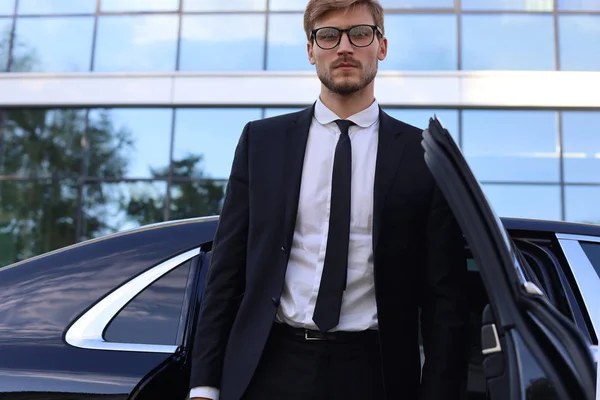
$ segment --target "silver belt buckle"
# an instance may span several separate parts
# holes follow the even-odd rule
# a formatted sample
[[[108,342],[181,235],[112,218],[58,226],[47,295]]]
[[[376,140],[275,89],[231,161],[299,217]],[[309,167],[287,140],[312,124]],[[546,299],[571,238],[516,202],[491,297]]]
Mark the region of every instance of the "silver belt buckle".
[[[305,329],[305,340],[309,341],[309,340],[313,341],[317,341],[326,340],[323,338],[309,337],[309,330],[307,329]]]

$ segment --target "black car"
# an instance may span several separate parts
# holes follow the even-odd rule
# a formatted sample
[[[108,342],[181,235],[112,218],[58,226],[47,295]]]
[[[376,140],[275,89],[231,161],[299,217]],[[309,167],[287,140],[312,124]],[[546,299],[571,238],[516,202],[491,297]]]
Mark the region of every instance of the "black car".
[[[156,224],[88,241],[23,261],[0,269],[0,399],[185,399],[188,392],[191,347],[203,344],[191,342],[218,217],[207,217]],[[432,119],[423,139],[426,161],[453,209],[465,235],[465,250],[469,263],[468,283],[471,318],[468,399],[563,399],[592,400],[596,398],[597,366],[594,358],[600,332],[600,226],[556,222],[498,218],[491,209],[480,187],[452,139],[436,119]]]

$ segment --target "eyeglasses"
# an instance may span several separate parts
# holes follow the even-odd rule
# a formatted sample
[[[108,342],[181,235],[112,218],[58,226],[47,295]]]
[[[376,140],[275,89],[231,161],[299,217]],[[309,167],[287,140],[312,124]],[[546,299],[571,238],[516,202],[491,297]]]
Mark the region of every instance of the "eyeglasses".
[[[383,37],[383,33],[379,27],[375,25],[356,25],[346,29],[341,29],[333,27],[322,27],[311,31],[311,36],[319,47],[325,50],[333,49],[340,44],[343,33],[347,33],[348,38],[351,44],[356,47],[367,47],[374,41],[375,33],[376,31]]]

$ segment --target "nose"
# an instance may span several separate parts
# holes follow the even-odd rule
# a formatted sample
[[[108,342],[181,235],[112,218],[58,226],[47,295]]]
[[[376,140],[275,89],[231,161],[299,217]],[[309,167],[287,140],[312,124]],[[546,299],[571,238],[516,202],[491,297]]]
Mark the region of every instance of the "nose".
[[[340,42],[337,48],[337,50],[338,54],[342,54],[353,53],[353,47],[346,32],[345,31],[342,35]]]

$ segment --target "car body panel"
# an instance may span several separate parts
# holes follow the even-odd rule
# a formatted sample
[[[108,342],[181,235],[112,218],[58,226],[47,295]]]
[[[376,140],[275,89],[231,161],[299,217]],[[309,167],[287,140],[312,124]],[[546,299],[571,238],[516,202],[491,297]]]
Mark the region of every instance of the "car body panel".
[[[94,304],[131,279],[172,257],[190,250],[212,240],[216,227],[217,217],[154,225],[85,242],[0,269],[0,378],[0,392],[34,391],[45,392],[92,393],[128,396],[146,375],[173,356],[172,352],[154,353],[134,351],[109,351],[75,347],[64,341],[67,328]]]

